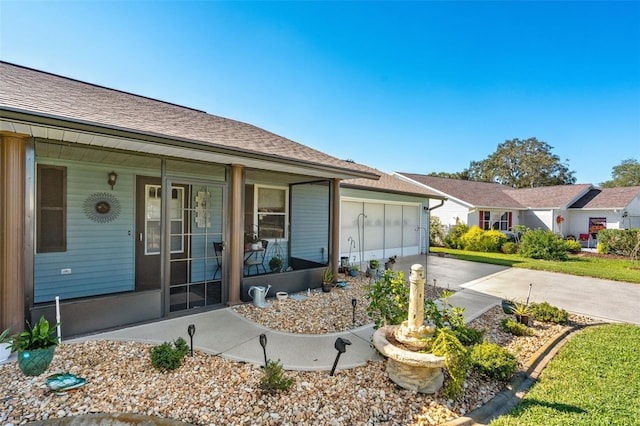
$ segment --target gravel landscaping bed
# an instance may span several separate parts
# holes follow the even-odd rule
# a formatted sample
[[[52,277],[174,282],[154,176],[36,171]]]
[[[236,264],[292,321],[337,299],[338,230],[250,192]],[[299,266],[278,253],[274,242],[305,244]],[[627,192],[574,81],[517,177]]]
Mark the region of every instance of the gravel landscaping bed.
[[[370,425],[435,425],[468,413],[486,403],[504,387],[505,383],[486,379],[472,373],[466,377],[464,394],[455,400],[447,400],[442,394],[424,395],[401,389],[387,379],[384,362],[370,362],[365,366],[339,371],[331,378],[327,372],[308,372],[286,371],[284,376],[296,379],[290,390],[274,394],[263,394],[258,386],[264,370],[259,366],[226,360],[216,356],[196,351],[195,357],[186,356],[183,365],[176,371],[163,373],[154,369],[150,361],[149,350],[153,345],[134,342],[88,341],[58,346],[53,362],[46,373],[38,377],[25,377],[14,362],[0,366],[0,424],[21,424],[33,421],[92,413],[134,413],[176,419],[195,424],[236,425],[262,424],[267,425],[302,424],[335,425],[357,424]],[[351,299],[357,297],[356,327],[368,323],[362,286],[368,278],[350,280],[348,289],[334,289],[331,293],[313,292],[311,297],[303,301],[284,301],[258,315],[251,305],[239,306],[236,310],[251,319],[278,330],[301,333],[327,333],[353,327]],[[497,306],[471,323],[474,327],[487,329],[485,337],[508,348],[522,365],[542,344],[559,331],[560,327],[533,322],[533,337],[515,337],[501,331],[498,324],[505,315]],[[86,385],[62,397],[48,392],[44,382],[48,375],[67,371],[88,380]],[[588,318],[571,317],[571,321],[588,322]]]

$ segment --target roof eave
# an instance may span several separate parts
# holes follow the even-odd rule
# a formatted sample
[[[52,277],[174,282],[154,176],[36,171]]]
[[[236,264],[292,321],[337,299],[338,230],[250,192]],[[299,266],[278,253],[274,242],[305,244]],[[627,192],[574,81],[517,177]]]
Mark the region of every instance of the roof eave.
[[[268,160],[276,163],[306,167],[317,170],[339,174],[342,179],[363,178],[379,180],[380,176],[374,173],[333,166],[315,162],[285,158],[276,155],[268,154],[237,148],[231,148],[217,144],[184,138],[177,138],[150,132],[144,132],[82,120],[78,120],[14,108],[4,105],[0,105],[0,118],[3,118],[46,126],[57,127],[76,131],[100,134],[121,138],[139,140],[150,143],[166,145],[183,148],[197,149],[205,151],[256,159]]]

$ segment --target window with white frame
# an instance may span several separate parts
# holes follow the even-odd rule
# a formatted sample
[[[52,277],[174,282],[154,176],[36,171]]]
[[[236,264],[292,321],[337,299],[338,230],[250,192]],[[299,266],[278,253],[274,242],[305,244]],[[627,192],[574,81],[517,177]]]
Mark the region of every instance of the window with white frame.
[[[480,228],[484,230],[492,230],[509,231],[511,226],[511,213],[502,211],[480,211]]]
[[[255,208],[256,222],[258,225],[258,237],[261,239],[287,239],[288,207],[288,188],[278,187],[263,186],[255,185]]]

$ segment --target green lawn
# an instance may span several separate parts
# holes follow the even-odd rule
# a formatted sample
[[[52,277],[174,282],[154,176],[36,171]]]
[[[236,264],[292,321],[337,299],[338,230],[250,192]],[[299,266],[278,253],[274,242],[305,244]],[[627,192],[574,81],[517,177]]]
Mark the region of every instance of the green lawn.
[[[635,283],[640,283],[640,262],[631,260],[611,259],[570,255],[568,261],[551,261],[531,259],[509,254],[476,252],[435,247],[431,247],[431,252],[445,252],[459,259],[515,267],[563,273],[580,276],[586,276],[605,279]]]
[[[612,324],[587,329],[575,335],[548,364],[536,383],[513,410],[491,422],[490,426],[567,425],[587,426],[598,425],[640,425],[640,343],[640,327],[627,324]]]

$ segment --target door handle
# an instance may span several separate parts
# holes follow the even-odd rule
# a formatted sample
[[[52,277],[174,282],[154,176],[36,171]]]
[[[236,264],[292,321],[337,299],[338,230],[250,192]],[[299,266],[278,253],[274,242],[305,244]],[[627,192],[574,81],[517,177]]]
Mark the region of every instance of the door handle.
[[[143,233],[139,233],[139,241],[142,242],[143,240]]]

